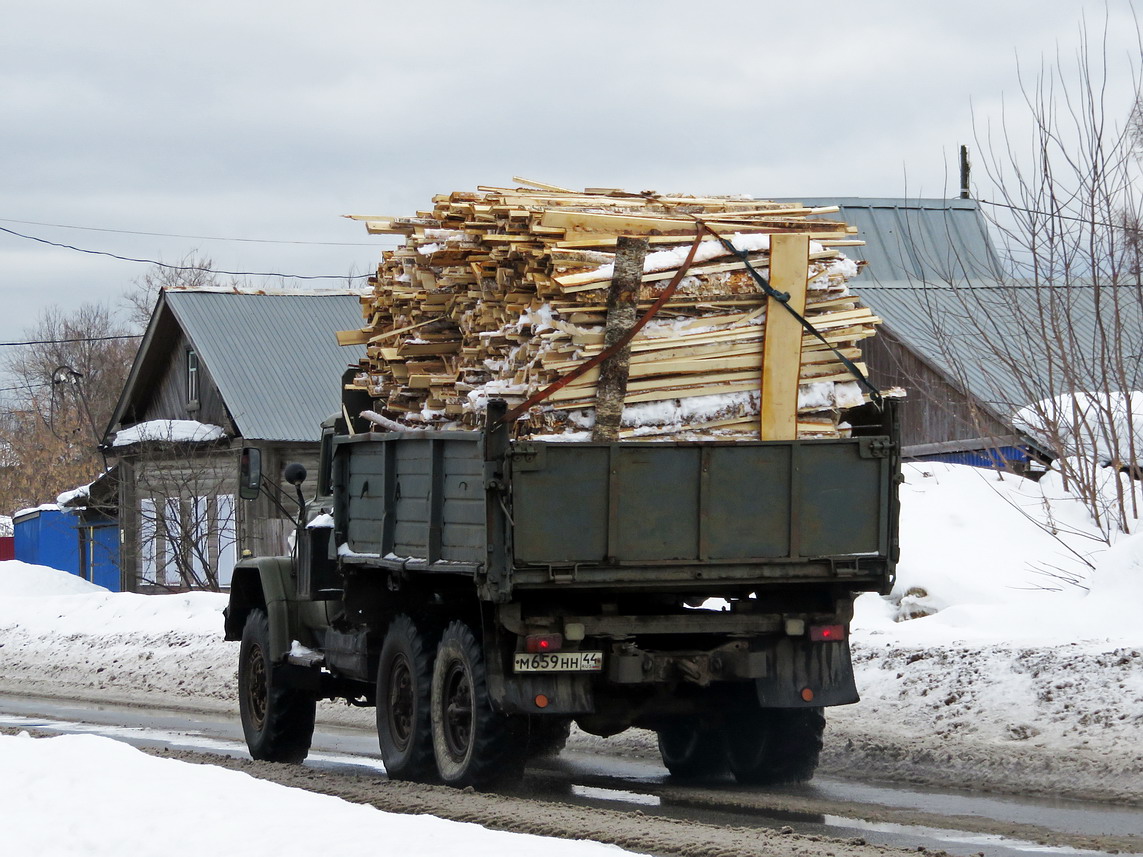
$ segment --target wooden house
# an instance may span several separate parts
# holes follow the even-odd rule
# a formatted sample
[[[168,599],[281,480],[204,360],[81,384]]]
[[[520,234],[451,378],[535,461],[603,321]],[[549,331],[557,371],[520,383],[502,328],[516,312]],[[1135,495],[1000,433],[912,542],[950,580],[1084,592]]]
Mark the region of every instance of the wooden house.
[[[1005,468],[1035,475],[1046,461],[1057,455],[1014,423],[1013,414],[1029,402],[1029,386],[1012,376],[1011,367],[992,365],[979,337],[990,328],[1002,337],[1013,309],[994,299],[990,307],[978,295],[1000,296],[998,283],[1007,282],[978,201],[971,199],[913,199],[825,198],[801,200],[808,205],[838,204],[842,210],[837,217],[856,227],[864,246],[845,248],[848,256],[864,263],[862,273],[849,285],[883,321],[877,336],[863,345],[871,380],[881,388],[902,387],[909,394],[901,409],[902,439],[906,459],[932,459]],[[1018,343],[1014,346],[1034,353],[1036,343]],[[1044,389],[1038,395],[1046,396],[1068,391]],[[986,306],[991,317],[980,318]]]
[[[339,346],[334,333],[360,324],[360,303],[356,293],[245,293],[188,290],[162,292],[102,444],[117,468],[120,563],[123,591],[165,591],[192,588],[227,588],[234,562],[247,551],[257,555],[286,553],[296,506],[292,487],[280,490],[282,468],[290,461],[299,461],[315,473],[320,422],[340,408],[339,381],[347,365],[360,359],[362,348]],[[259,446],[271,491],[253,502],[237,500],[238,457],[243,446]]]

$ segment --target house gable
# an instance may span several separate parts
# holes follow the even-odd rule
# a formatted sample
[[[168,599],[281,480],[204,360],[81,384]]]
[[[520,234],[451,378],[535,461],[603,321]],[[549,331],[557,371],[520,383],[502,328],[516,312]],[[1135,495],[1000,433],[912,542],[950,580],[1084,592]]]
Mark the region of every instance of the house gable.
[[[253,440],[296,443],[316,440],[321,421],[340,407],[340,379],[347,366],[356,364],[364,354],[363,346],[340,347],[335,332],[361,326],[360,298],[354,293],[300,293],[254,294],[189,290],[165,292],[161,295],[108,430],[108,438],[119,429],[151,419],[191,419],[224,427],[229,435]],[[199,404],[194,408],[187,390],[188,353],[197,357]]]
[[[154,383],[139,398],[131,415],[135,423],[156,420],[192,420],[221,427],[229,434],[234,434],[234,428],[219,390],[208,367],[201,359],[197,359],[195,369],[195,391],[188,390],[188,363],[198,358],[198,352],[180,328],[177,333],[163,343],[166,359],[159,361]]]

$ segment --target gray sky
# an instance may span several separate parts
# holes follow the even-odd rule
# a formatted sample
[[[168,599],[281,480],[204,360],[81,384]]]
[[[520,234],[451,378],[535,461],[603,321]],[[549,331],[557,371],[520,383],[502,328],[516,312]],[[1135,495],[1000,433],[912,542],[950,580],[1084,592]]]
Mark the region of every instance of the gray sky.
[[[367,272],[383,246],[342,213],[403,214],[429,207],[433,194],[510,183],[515,174],[570,187],[600,186],[777,197],[956,195],[956,147],[974,142],[974,124],[1000,120],[1002,97],[1011,117],[1021,114],[1016,57],[1031,75],[1058,51],[1072,63],[1082,15],[1099,41],[1106,4],[1073,0],[735,2],[706,3],[638,0],[435,2],[154,2],[41,0],[7,4],[0,34],[0,227],[83,248],[174,263],[191,253],[208,256],[222,270],[327,275]],[[147,266],[55,248],[0,232],[0,341],[18,339],[50,303],[115,302]],[[1135,22],[1127,0],[1108,0],[1109,116],[1125,117],[1135,96],[1126,67],[1139,57]],[[196,236],[344,243],[352,246],[204,240],[69,229],[15,221]]]

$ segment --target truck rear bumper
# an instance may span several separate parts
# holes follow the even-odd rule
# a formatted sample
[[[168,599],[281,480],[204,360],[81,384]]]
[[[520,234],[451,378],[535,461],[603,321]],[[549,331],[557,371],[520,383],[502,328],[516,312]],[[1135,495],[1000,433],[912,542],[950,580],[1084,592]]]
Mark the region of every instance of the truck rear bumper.
[[[683,652],[645,651],[625,642],[608,653],[603,673],[509,674],[489,677],[493,699],[505,713],[585,715],[595,713],[597,699],[609,699],[606,709],[617,711],[614,701],[620,698],[645,699],[659,691],[686,686],[693,688],[687,699],[701,699],[708,688],[715,699],[718,687],[752,684],[760,706],[768,708],[811,708],[855,703],[859,699],[854,680],[848,643],[844,640],[816,642],[789,637],[777,639],[763,648],[752,648],[744,641],[735,641],[709,651]],[[637,703],[628,708],[634,721],[638,707]]]

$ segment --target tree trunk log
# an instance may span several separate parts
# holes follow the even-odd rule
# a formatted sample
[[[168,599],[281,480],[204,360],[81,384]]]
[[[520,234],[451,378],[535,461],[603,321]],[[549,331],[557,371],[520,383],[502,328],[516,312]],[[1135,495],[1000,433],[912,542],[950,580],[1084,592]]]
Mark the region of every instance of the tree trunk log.
[[[644,261],[648,248],[648,240],[640,238],[618,237],[614,270],[608,294],[607,313],[604,335],[604,350],[616,343],[636,323],[638,294],[642,279]],[[630,349],[629,343],[600,365],[600,375],[596,388],[596,417],[592,438],[596,442],[610,442],[618,439],[629,373]]]

